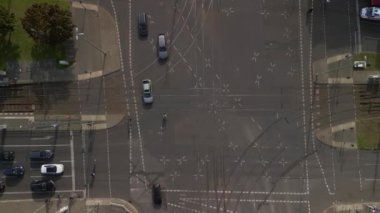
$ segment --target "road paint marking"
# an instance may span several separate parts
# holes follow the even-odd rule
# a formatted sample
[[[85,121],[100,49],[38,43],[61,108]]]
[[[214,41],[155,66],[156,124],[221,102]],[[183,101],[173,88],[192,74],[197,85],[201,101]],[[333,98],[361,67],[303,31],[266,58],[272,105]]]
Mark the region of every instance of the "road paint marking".
[[[298,12],[299,30],[299,34],[300,64],[300,68],[301,76],[300,74],[301,80],[301,92],[302,96],[301,100],[302,104],[302,111],[304,139],[304,155],[307,156],[307,140],[306,119],[306,112],[305,99],[305,95],[304,68],[304,64],[303,45],[303,41],[302,14],[302,9],[301,0],[298,0]],[[306,179],[306,191],[308,195],[310,191],[309,183],[308,168],[308,161],[306,157],[305,161]]]
[[[174,193],[203,193],[222,194],[258,194],[267,195],[271,194],[276,195],[288,195],[293,196],[306,195],[309,193],[305,192],[280,192],[272,191],[274,192],[268,191],[241,191],[221,190],[196,190],[176,189],[162,189],[163,192]]]
[[[207,204],[194,201],[186,199],[187,198],[179,198],[179,200],[192,204],[198,205],[208,208],[212,209],[217,210],[217,207],[212,205]],[[221,211],[222,212],[234,213],[234,211],[230,210],[227,209],[222,206],[220,206],[218,211],[217,212]]]
[[[200,213],[203,212],[198,210],[194,209],[193,209],[179,205],[172,203],[167,203],[167,205],[173,207],[186,210],[192,212]]]
[[[83,122],[90,121],[106,121],[106,117],[105,115],[101,115],[93,114],[94,115],[85,114],[83,115],[82,113],[81,117],[81,121]]]
[[[59,162],[64,163],[70,163],[74,161],[70,160],[62,160]]]
[[[68,147],[71,145],[67,144],[59,144],[55,145],[43,144],[31,144],[27,145],[23,144],[25,145],[2,145],[2,147],[17,147],[15,148],[20,147],[54,147],[52,146],[57,147]]]
[[[228,200],[228,199],[232,201],[246,202],[265,203],[281,203],[300,204],[307,204],[311,202],[308,200],[284,200],[266,199],[244,199],[226,198],[204,198],[194,197],[190,197],[188,198],[179,198],[182,200],[202,201],[212,200],[214,201],[218,200],[218,202],[222,200]]]
[[[74,155],[74,139],[73,132],[71,129],[70,134],[70,143],[71,159],[71,166],[72,182],[72,190],[74,191],[76,190],[75,181],[75,172]]]
[[[29,194],[45,194],[43,193],[38,193],[30,191],[22,191],[16,192],[18,191],[12,192],[8,192],[6,191],[1,193],[5,195]],[[8,203],[15,202],[32,201],[37,201],[34,199],[22,199],[20,200],[6,200],[0,201],[0,203]],[[56,190],[55,193],[73,193],[73,191],[71,190]],[[74,192],[79,192],[85,194],[85,190],[78,190]]]
[[[49,176],[41,175],[32,175],[29,177],[34,178],[44,178]],[[72,175],[60,175],[62,176],[58,175],[57,176],[57,177],[62,178],[72,178]]]
[[[39,137],[31,138],[29,139],[33,141],[34,140],[49,140],[53,138],[53,136],[45,136],[43,137]]]

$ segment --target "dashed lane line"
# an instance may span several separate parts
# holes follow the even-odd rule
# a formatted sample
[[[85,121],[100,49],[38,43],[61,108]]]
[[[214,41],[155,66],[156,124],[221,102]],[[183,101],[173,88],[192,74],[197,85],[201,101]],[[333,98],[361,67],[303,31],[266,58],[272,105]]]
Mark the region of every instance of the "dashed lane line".
[[[32,175],[29,177],[34,178],[43,178],[46,176],[40,175]],[[57,177],[61,178],[71,178],[74,176],[72,175],[64,175],[60,176]]]
[[[71,166],[72,182],[72,189],[74,192],[76,188],[75,183],[75,172],[74,155],[74,140],[73,131],[70,131],[70,145],[71,161]]]
[[[192,212],[200,213],[203,212],[195,209],[190,208],[180,205],[179,205],[172,203],[167,203],[167,205],[173,207],[185,210]]]
[[[51,146],[58,147],[68,147],[71,145],[69,144],[58,144],[54,145],[48,144],[34,144],[24,145],[26,144],[21,145],[17,145],[13,144],[14,145],[2,145],[2,147],[17,147],[15,148],[20,147],[53,147]]]
[[[43,193],[38,193],[30,191],[20,191],[18,192],[2,192],[2,195],[9,195],[26,194],[45,194]],[[12,202],[29,201],[35,201],[35,199],[27,199],[17,200],[13,200],[9,199],[11,200],[6,200],[0,201],[0,203],[8,203]],[[75,191],[69,190],[56,190],[55,193],[67,193],[80,192],[84,194],[84,190],[79,190]]]
[[[176,189],[163,189],[162,191],[170,193],[203,193],[226,194],[261,194],[268,195],[266,194],[279,195],[288,195],[293,196],[306,195],[309,193],[305,192],[280,192],[260,191],[241,191],[221,190],[196,190]]]
[[[232,201],[246,202],[263,203],[263,202],[268,203],[280,203],[297,204],[307,204],[311,202],[308,200],[283,200],[265,199],[229,199]],[[215,198],[204,198],[195,197],[191,198],[179,198],[182,200],[190,200],[199,201],[216,200]],[[223,198],[217,198],[218,201],[222,200]],[[226,198],[224,198],[224,199],[228,199]]]

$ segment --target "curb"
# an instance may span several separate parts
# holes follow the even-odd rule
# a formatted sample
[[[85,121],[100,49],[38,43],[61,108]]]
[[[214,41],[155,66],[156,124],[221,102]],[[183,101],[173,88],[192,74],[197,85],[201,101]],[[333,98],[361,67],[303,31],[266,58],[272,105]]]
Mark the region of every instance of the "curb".
[[[117,207],[122,209],[127,213],[137,213],[139,212],[136,207],[131,204],[131,203],[126,201],[122,199],[116,198],[95,198],[93,199],[87,199],[86,202],[86,206],[95,206],[99,205],[104,206],[112,206]]]

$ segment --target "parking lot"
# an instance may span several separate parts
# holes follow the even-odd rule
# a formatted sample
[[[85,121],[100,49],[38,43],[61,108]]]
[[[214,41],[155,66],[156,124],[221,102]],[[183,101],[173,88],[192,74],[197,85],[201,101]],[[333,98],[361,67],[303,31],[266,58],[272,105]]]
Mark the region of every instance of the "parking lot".
[[[1,177],[5,180],[6,186],[4,193],[2,193],[2,197],[15,197],[19,198],[26,197],[35,196],[30,189],[30,184],[32,180],[43,179],[50,179],[54,181],[56,186],[56,193],[64,193],[76,190],[74,146],[73,142],[73,133],[67,132],[62,132],[58,131],[58,127],[46,126],[35,130],[19,132],[4,132],[2,143],[3,151],[15,151],[15,160],[11,162],[2,161],[0,169],[2,170],[13,165],[22,165],[25,169],[25,173],[23,177]],[[40,171],[41,165],[46,163],[59,164],[64,164],[64,174],[55,176],[43,176]],[[46,162],[42,161],[31,161],[28,154],[32,151],[40,151],[42,150],[52,150],[54,153],[54,157],[50,160]]]

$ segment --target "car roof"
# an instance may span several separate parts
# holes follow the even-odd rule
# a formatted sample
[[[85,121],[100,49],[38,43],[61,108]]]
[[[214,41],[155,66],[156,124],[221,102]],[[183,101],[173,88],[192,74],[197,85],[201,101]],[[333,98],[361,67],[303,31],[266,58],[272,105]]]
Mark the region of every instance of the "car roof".
[[[141,12],[140,14],[139,12],[138,19],[139,23],[145,23],[146,21],[146,16],[145,12]]]
[[[165,35],[163,34],[159,34],[158,39],[159,45],[165,45]]]

